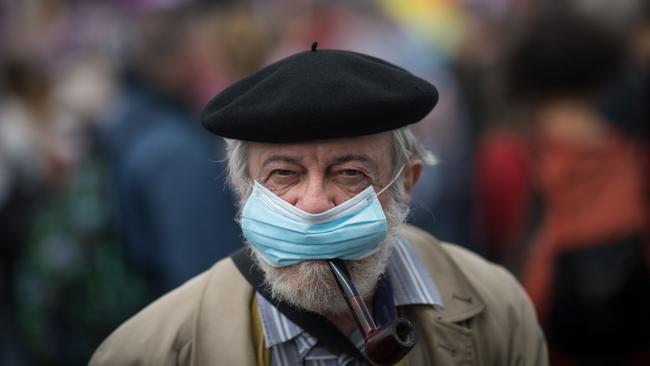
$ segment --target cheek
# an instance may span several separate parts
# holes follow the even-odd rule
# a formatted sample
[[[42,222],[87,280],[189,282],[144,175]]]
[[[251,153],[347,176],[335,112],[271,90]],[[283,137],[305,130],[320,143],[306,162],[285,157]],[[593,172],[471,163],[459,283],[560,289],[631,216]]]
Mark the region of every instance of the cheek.
[[[349,189],[346,187],[336,186],[330,187],[329,191],[329,195],[336,206],[337,206],[349,200],[358,194],[368,186],[366,185],[361,189]]]
[[[385,215],[388,216],[388,212],[389,208],[392,203],[392,199],[391,198],[390,193],[388,190],[384,192],[378,197],[379,200]]]
[[[273,193],[285,201],[295,206],[302,195],[301,196],[300,190],[295,187],[290,188],[282,190],[271,190]]]

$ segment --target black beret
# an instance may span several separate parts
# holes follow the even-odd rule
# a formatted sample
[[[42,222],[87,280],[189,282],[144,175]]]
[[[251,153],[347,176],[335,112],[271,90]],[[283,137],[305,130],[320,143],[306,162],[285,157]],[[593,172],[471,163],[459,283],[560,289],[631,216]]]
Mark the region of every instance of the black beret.
[[[310,51],[295,54],[272,64],[233,84],[214,97],[204,108],[201,118],[203,126],[214,134],[227,138],[263,142],[294,142],[366,135],[391,130],[417,122],[430,112],[438,100],[438,93],[433,85],[401,68],[378,58],[354,52],[338,50],[316,50],[316,43]]]

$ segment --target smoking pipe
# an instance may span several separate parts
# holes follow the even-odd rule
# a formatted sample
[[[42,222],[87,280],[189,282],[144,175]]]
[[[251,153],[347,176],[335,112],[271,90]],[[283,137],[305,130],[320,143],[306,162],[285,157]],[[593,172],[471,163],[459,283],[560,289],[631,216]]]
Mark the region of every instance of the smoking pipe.
[[[366,305],[350,279],[344,263],[339,259],[331,259],[328,263],[343,295],[364,338],[366,354],[370,361],[377,365],[387,366],[397,364],[412,348],[416,342],[416,335],[414,327],[409,321],[403,318],[398,318],[380,327],[376,325]]]

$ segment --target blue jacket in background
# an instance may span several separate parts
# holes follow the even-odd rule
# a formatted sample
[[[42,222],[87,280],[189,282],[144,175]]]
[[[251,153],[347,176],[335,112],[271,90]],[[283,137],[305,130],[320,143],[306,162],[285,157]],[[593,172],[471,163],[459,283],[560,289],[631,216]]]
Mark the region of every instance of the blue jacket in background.
[[[225,163],[223,159],[223,142],[204,130],[189,108],[142,84],[130,82],[118,100],[104,126],[102,137],[109,159],[113,180],[113,190],[117,223],[125,239],[127,255],[132,262],[145,272],[154,294],[161,294],[179,285],[241,246],[240,230],[235,221],[234,195],[225,188]]]

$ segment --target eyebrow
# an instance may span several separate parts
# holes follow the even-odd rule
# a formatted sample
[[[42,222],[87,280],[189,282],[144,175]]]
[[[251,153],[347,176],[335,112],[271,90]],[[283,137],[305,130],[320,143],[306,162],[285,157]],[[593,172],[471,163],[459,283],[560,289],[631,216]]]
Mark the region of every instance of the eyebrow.
[[[329,164],[342,164],[347,162],[354,161],[363,163],[371,165],[372,168],[376,168],[377,166],[376,162],[371,159],[370,157],[365,154],[350,154],[338,157],[331,160]]]
[[[276,162],[283,162],[295,164],[300,164],[302,163],[302,159],[303,158],[284,155],[272,155],[263,162],[262,167],[263,168],[264,168],[270,164]]]

